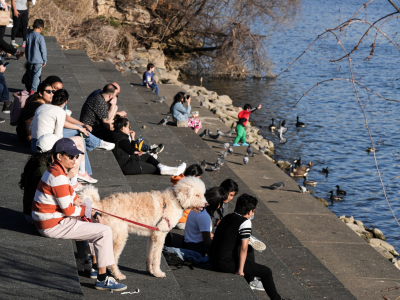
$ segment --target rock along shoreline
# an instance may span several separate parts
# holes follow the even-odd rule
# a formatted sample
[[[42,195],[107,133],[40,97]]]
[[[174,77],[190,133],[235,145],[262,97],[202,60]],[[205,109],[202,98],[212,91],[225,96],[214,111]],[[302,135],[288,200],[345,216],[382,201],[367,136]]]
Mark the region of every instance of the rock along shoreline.
[[[132,52],[133,60],[126,61],[124,55],[120,54],[116,55],[114,59],[108,58],[115,66],[117,70],[123,73],[132,73],[140,75],[146,71],[147,64],[150,62],[155,64],[154,78],[157,84],[171,84],[180,86],[188,94],[212,112],[224,123],[230,128],[234,128],[235,124],[238,120],[238,114],[243,108],[233,106],[233,100],[227,95],[218,95],[216,92],[207,90],[205,87],[185,84],[178,80],[180,71],[172,68],[167,70],[165,63],[166,58],[161,50],[153,49],[138,48]],[[361,221],[355,220],[353,216],[343,216],[338,217],[343,222],[400,270],[400,259],[394,258],[399,256],[393,245],[387,243],[384,235],[379,229],[366,227]],[[292,165],[286,161],[275,161],[271,156],[275,154],[274,143],[261,135],[260,129],[251,125],[249,121],[245,127],[247,136],[246,141],[251,144],[257,149],[265,147],[264,156],[286,172]],[[328,202],[321,198],[315,197],[323,206],[328,206]]]

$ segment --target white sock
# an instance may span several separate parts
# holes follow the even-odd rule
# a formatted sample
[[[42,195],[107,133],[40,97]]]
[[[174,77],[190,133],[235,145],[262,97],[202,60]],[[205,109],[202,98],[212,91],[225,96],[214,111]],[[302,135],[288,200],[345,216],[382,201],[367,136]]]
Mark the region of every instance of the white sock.
[[[85,166],[85,161],[84,158],[80,164],[79,171],[80,174],[84,174],[86,173]]]
[[[70,183],[73,187],[76,183],[77,185],[77,179],[78,175],[74,176],[74,177],[70,179]]]
[[[186,168],[186,163],[181,163],[183,164],[179,165],[177,169],[178,169],[178,174],[175,175],[178,175],[184,173],[184,172]]]

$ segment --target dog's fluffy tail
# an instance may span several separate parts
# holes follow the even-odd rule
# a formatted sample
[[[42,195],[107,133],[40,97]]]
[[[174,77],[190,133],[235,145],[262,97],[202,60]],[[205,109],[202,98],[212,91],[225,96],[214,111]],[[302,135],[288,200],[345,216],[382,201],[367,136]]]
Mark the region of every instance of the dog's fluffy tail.
[[[94,206],[99,206],[100,202],[100,197],[98,191],[98,189],[92,185],[88,185],[84,187],[84,189],[80,192],[79,193],[79,197],[82,199],[88,198],[93,202]]]

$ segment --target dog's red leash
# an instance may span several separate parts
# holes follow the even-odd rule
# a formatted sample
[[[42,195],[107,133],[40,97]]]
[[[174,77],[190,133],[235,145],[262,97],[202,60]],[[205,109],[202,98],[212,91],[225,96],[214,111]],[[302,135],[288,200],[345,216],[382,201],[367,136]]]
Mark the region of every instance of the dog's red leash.
[[[105,212],[100,210],[96,208],[92,208],[92,209],[100,212],[114,217],[127,222],[132,223],[136,225],[150,229],[155,231],[159,231],[159,228],[157,227],[150,226],[133,221],[126,218],[124,218]]]

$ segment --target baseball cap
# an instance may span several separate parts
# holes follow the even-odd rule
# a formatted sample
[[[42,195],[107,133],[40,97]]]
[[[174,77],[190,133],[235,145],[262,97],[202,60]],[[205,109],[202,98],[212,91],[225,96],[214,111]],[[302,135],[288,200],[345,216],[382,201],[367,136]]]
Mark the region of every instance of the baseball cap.
[[[79,150],[76,146],[75,142],[72,140],[68,138],[61,138],[55,143],[52,149],[52,152],[55,153],[59,153],[64,152],[69,154],[72,155],[85,154]]]
[[[54,145],[59,139],[59,137],[51,133],[50,133],[43,135],[38,139],[36,143],[37,151],[40,153],[44,153],[49,151],[52,150],[52,149]]]

